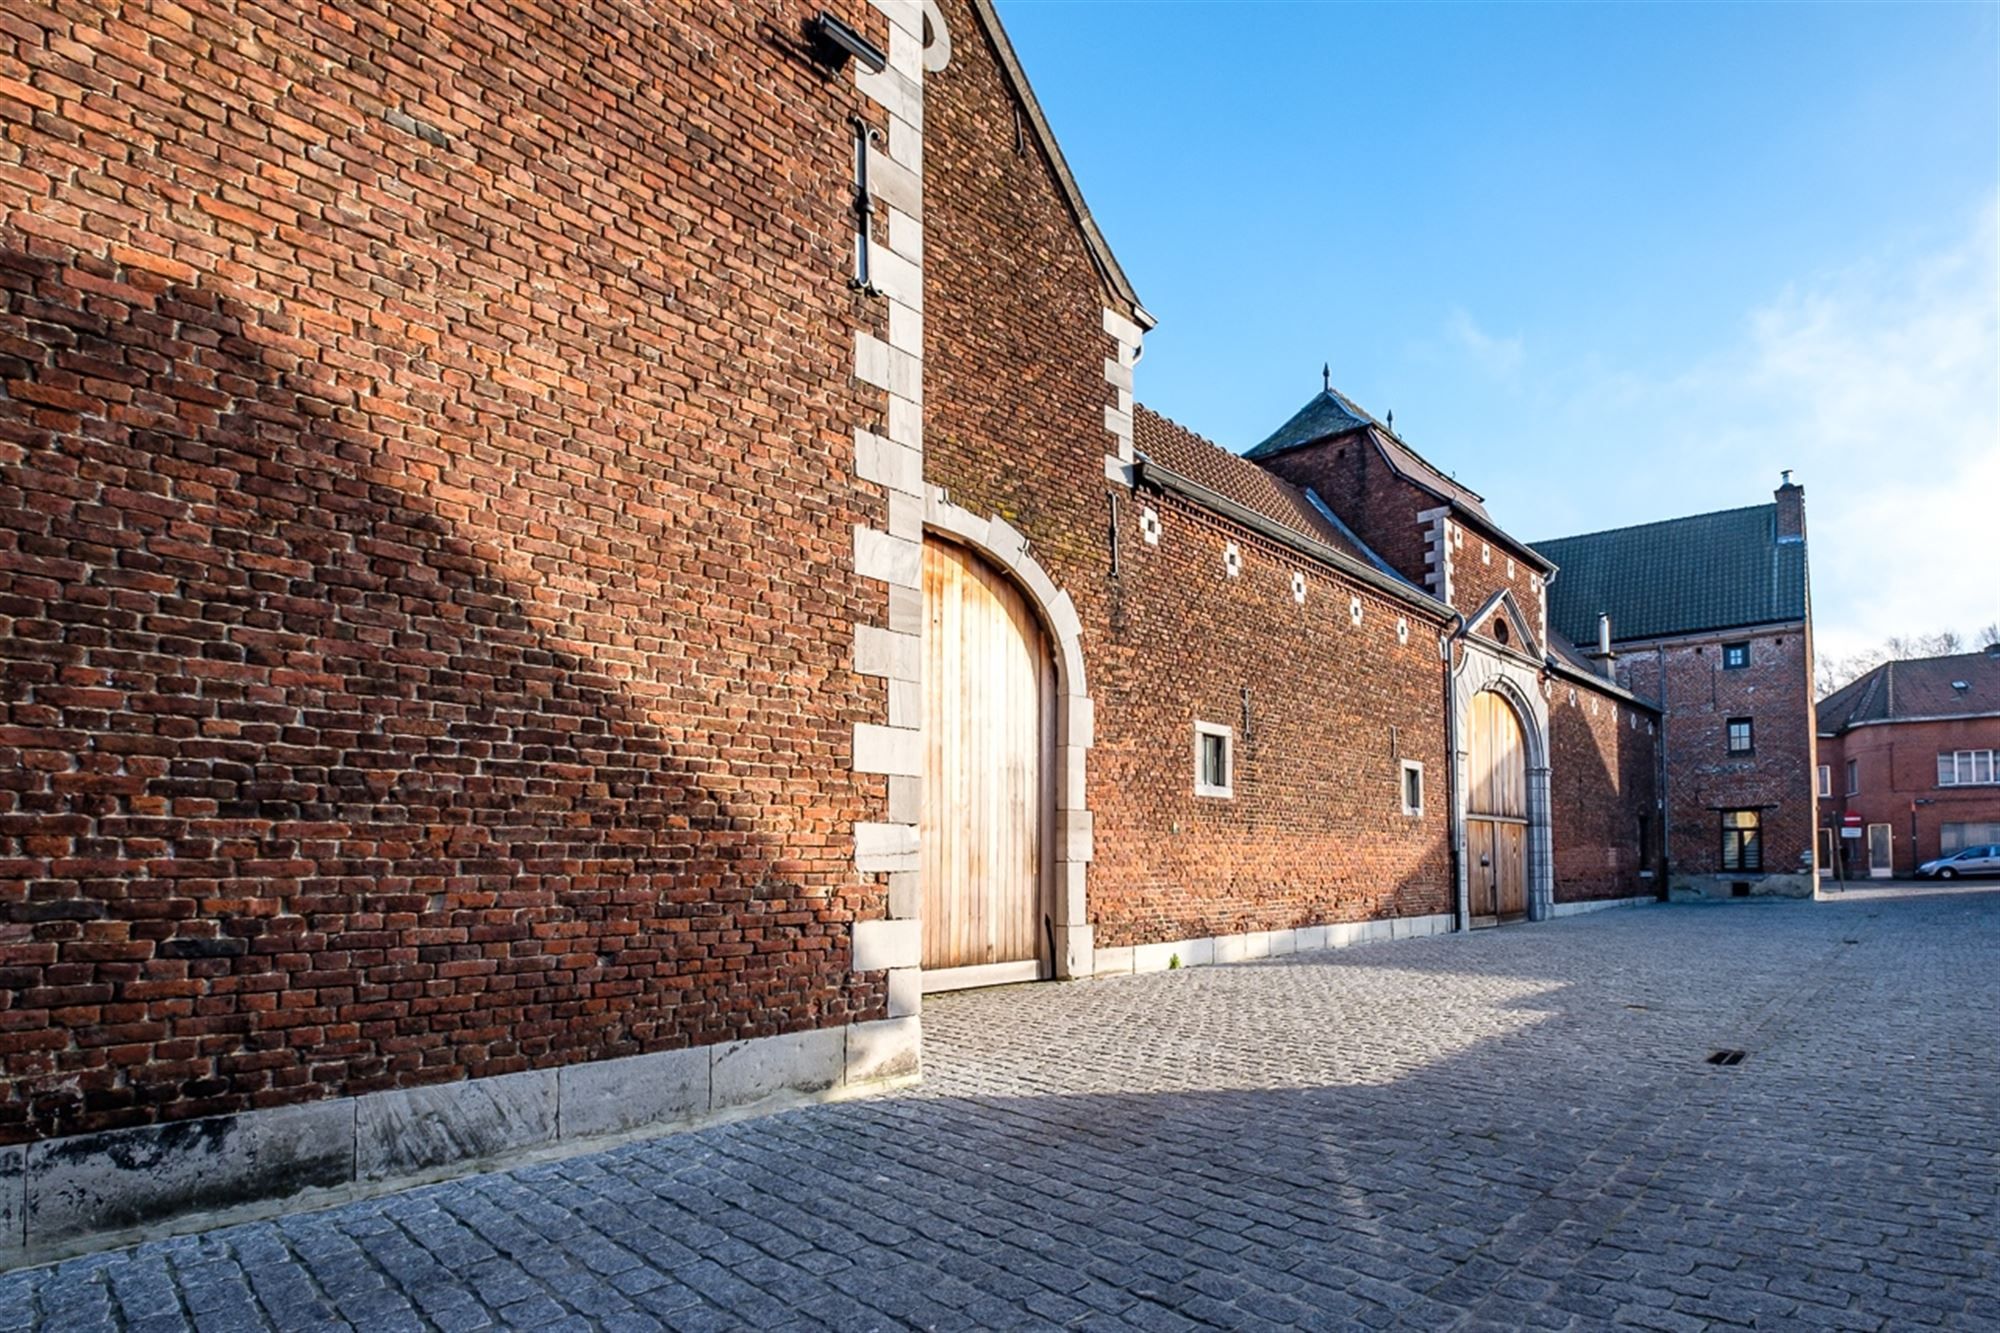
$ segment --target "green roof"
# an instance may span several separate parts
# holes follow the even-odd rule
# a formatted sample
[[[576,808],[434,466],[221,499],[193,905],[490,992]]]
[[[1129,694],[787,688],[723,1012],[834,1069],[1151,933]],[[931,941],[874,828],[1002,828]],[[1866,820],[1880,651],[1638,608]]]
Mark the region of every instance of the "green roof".
[[[1776,504],[1764,504],[1531,544],[1561,570],[1549,588],[1549,621],[1556,630],[1576,643],[1596,643],[1598,614],[1609,613],[1615,642],[1803,619],[1806,613],[1806,543],[1776,540]]]

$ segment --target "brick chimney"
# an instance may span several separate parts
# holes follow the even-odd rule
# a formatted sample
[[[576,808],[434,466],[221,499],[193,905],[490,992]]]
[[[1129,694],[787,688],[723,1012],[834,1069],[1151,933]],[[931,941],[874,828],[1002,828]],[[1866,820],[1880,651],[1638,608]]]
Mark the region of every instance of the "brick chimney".
[[[1777,541],[1782,542],[1804,542],[1806,529],[1802,487],[1791,480],[1791,470],[1787,469],[1782,472],[1782,483],[1774,493],[1777,508],[1776,521]]]

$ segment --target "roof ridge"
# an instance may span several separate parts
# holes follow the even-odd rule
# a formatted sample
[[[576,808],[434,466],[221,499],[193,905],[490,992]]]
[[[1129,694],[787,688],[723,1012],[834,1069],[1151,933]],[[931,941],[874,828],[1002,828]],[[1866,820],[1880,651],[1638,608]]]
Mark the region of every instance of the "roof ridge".
[[[1746,513],[1759,510],[1775,510],[1777,504],[1773,501],[1763,503],[1695,513],[1588,532],[1537,540],[1528,544],[1535,547],[1588,538],[1607,536],[1653,528],[1699,519]]]

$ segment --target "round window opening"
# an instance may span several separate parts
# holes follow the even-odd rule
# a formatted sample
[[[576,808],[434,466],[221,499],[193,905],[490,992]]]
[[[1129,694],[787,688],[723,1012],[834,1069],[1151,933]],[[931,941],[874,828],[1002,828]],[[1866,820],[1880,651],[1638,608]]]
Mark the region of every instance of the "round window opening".
[[[1494,638],[1503,645],[1508,644],[1510,635],[1508,626],[1505,620],[1496,620],[1493,630]]]

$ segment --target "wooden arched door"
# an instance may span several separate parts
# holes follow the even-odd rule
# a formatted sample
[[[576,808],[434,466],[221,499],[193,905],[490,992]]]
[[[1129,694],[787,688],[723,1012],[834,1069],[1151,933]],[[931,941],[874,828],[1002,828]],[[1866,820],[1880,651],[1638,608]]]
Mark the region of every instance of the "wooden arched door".
[[[1020,588],[966,548],[933,539],[925,542],[923,660],[925,769],[920,835],[925,989],[1031,980],[1041,975],[1044,891],[1052,867],[1053,746],[1053,664],[1045,634]]]
[[[1526,848],[1528,827],[1526,742],[1522,722],[1512,706],[1498,693],[1484,690],[1473,697],[1468,718],[1468,777],[1466,831],[1466,862],[1471,914],[1476,925],[1525,918],[1528,911]]]

